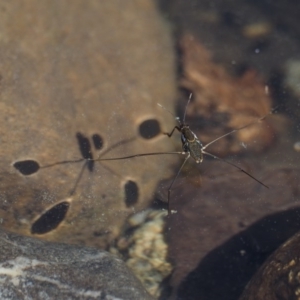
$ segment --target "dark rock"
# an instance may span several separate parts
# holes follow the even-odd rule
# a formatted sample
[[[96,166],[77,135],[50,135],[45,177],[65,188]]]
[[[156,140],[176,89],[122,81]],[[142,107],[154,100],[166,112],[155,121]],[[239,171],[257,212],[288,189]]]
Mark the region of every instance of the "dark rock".
[[[251,280],[239,300],[298,300],[300,293],[300,256],[299,252],[300,246],[300,233],[297,233],[270,256],[267,260]]]
[[[120,259],[104,251],[77,246],[47,242],[27,237],[23,237],[1,231],[0,234],[0,272],[1,278],[0,291],[1,299],[100,299],[107,300],[120,299],[129,300],[152,299],[147,293],[139,282]]]

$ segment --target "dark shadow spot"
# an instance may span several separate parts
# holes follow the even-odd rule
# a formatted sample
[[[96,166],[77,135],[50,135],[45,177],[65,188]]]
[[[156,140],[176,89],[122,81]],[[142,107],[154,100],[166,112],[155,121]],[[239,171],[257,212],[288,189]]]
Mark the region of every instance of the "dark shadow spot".
[[[18,171],[24,175],[30,175],[35,173],[39,170],[40,166],[39,165],[36,161],[32,160],[25,160],[23,161],[19,161],[13,164],[13,165]]]
[[[130,181],[127,181],[124,187],[125,191],[125,203],[127,207],[130,207],[134,205],[138,202],[139,192],[137,184],[133,181],[129,180]]]
[[[104,145],[103,138],[98,134],[93,134],[92,138],[94,145],[97,150],[99,150],[103,148],[103,143]]]
[[[91,145],[88,139],[84,135],[79,132],[76,133],[76,139],[77,137],[78,144],[82,157],[86,159],[93,159],[92,153],[91,150]]]
[[[77,140],[80,151],[83,158],[89,160],[88,162],[87,160],[87,166],[90,172],[92,172],[94,167],[94,161],[92,161],[93,157],[91,149],[91,145],[89,139],[79,132],[77,132],[76,135]]]
[[[43,214],[40,217],[37,221],[35,221],[31,228],[31,233],[34,234],[44,234],[49,232],[55,229],[64,219],[68,210],[70,205],[69,202],[61,202],[51,208]]]
[[[147,139],[151,139],[158,135],[161,132],[159,122],[155,119],[148,119],[150,120],[146,120],[139,125],[139,133],[143,138]]]

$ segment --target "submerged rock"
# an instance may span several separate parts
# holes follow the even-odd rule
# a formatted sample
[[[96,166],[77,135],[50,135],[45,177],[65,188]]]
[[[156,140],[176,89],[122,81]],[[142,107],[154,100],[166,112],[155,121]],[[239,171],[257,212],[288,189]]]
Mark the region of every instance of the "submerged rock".
[[[152,299],[144,289],[139,281],[135,278],[131,272],[120,259],[104,251],[78,246],[46,242],[28,237],[23,237],[2,231],[0,233],[0,273],[1,277],[0,290],[0,299],[95,299],[116,300],[125,299],[129,300]]]
[[[299,254],[300,242],[300,233],[297,233],[270,256],[253,278],[251,280],[240,299],[241,300],[295,300],[299,299],[300,291],[300,258]]]
[[[0,13],[1,40],[0,45],[1,94],[0,109],[0,132],[2,149],[0,155],[0,216],[3,220],[2,226],[18,234],[39,236],[47,240],[100,247],[106,247],[118,234],[123,223],[132,212],[141,210],[151,203],[157,182],[171,175],[170,167],[178,155],[160,155],[121,161],[87,162],[83,159],[102,157],[108,158],[148,152],[172,151],[174,146],[161,132],[174,126],[174,117],[157,106],[157,101],[172,111],[175,92],[175,80],[173,47],[169,28],[161,16],[152,0],[126,1],[92,1],[73,0],[72,5],[58,0],[47,2],[28,0],[25,5],[22,1],[2,3]]]
[[[141,281],[148,292],[157,299],[164,299],[168,293],[168,288],[166,281],[172,272],[173,266],[168,260],[168,246],[165,240],[165,219],[168,211],[162,211],[149,209],[131,216],[128,220],[124,229],[121,235],[117,240],[115,246],[109,250],[113,253],[117,253],[122,256],[128,266]]]

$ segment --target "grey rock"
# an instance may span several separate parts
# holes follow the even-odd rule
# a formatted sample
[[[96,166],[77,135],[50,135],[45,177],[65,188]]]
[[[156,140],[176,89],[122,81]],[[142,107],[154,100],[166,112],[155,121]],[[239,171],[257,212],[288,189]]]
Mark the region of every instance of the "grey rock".
[[[8,233],[0,231],[0,299],[100,299],[111,300],[128,299],[132,300],[137,299],[152,299],[147,293],[139,282],[120,259],[104,251],[95,249],[72,245],[52,243]]]

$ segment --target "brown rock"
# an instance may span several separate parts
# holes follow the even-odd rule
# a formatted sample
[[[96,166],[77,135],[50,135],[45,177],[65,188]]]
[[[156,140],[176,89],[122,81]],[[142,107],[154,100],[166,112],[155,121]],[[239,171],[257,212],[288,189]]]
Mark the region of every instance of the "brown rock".
[[[265,85],[254,70],[246,72],[241,78],[235,78],[229,75],[223,67],[213,62],[211,55],[205,47],[191,35],[185,35],[180,41],[180,45],[183,55],[182,61],[184,72],[184,77],[182,81],[182,86],[193,92],[193,102],[188,106],[187,117],[187,123],[194,128],[196,134],[201,137],[201,141],[205,144],[231,131],[245,126],[268,114],[271,110],[271,99],[266,90]],[[209,147],[216,155],[227,156],[225,155],[244,152],[245,148],[256,153],[261,152],[272,145],[274,138],[274,129],[267,119],[263,122],[259,122],[221,140]]]
[[[44,2],[31,0],[2,3],[0,11],[1,42],[0,47],[1,99],[0,103],[1,169],[0,215],[3,228],[26,235],[34,234],[49,240],[105,247],[117,234],[120,226],[129,214],[145,207],[150,203],[155,186],[160,179],[170,175],[169,168],[177,157],[157,156],[115,162],[89,163],[77,184],[84,162],[62,164],[46,168],[51,163],[82,158],[82,152],[87,157],[96,157],[105,153],[105,157],[115,157],[144,152],[171,151],[173,147],[169,140],[159,133],[173,127],[174,119],[155,104],[159,102],[171,110],[175,87],[172,45],[169,32],[152,1],[147,0],[133,1],[88,1],[76,0],[71,3],[59,1]],[[117,143],[126,140],[131,140],[116,147],[108,153],[104,152]]]

